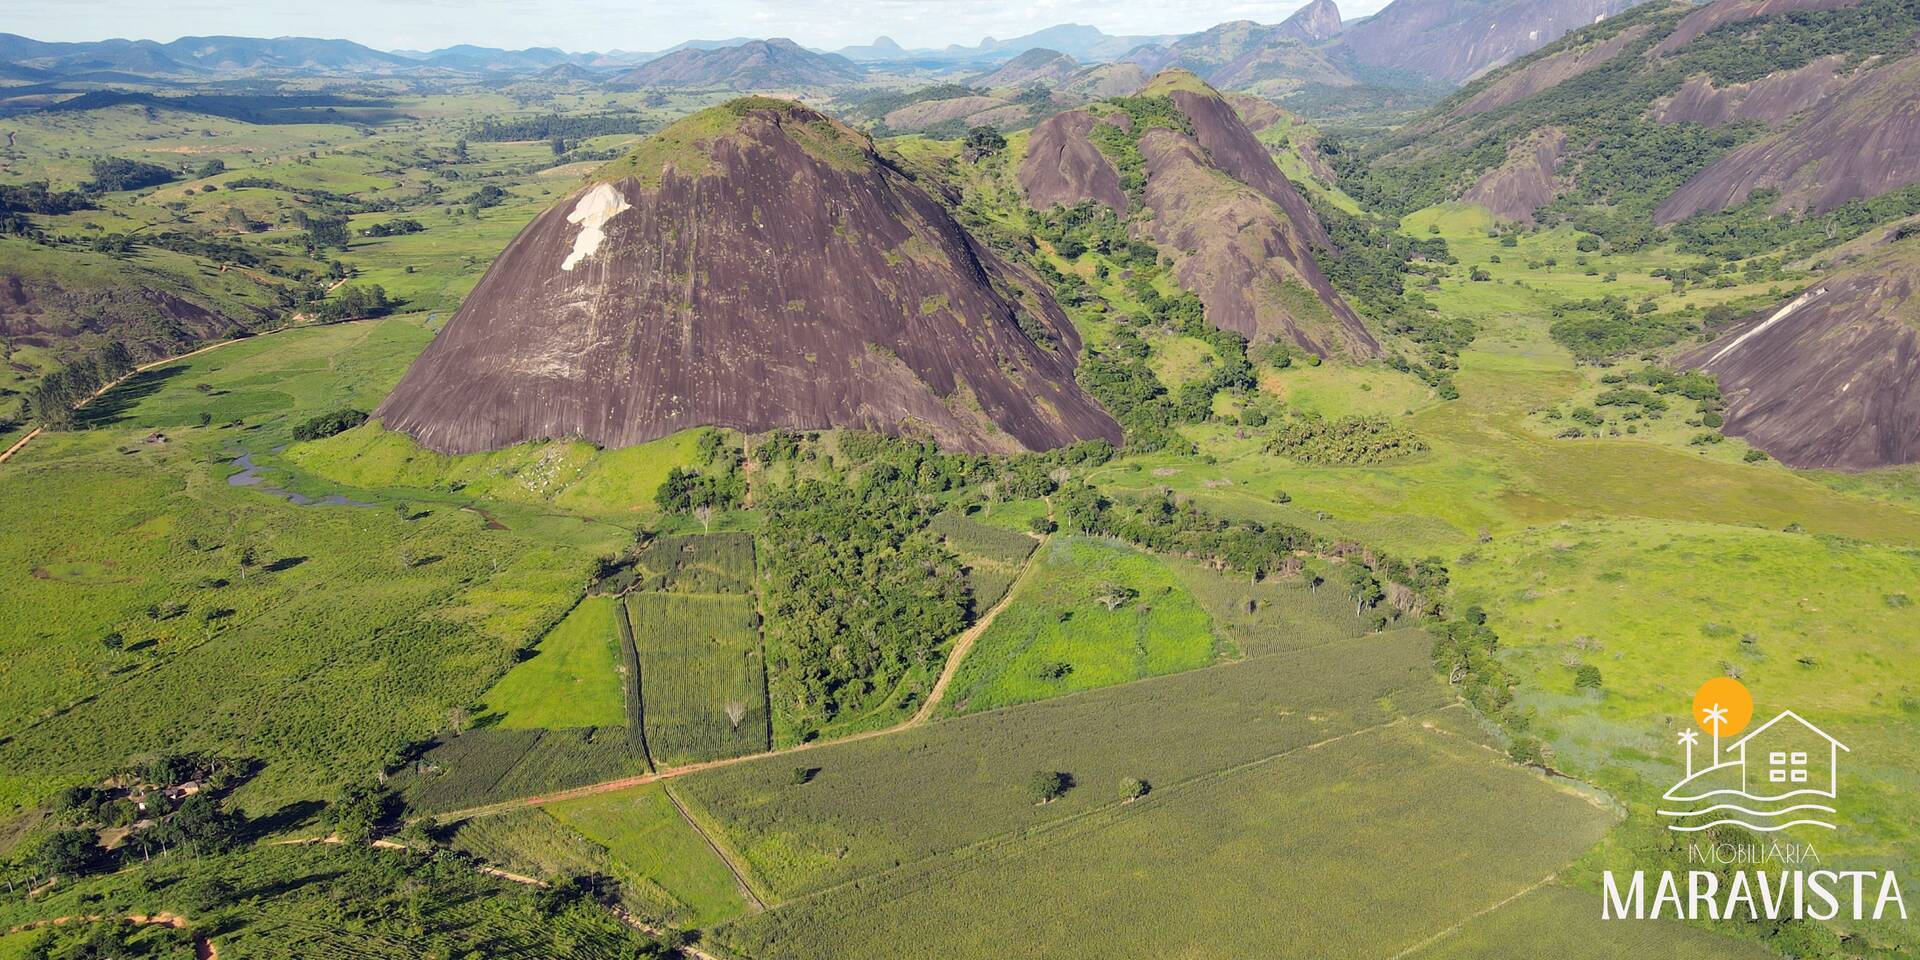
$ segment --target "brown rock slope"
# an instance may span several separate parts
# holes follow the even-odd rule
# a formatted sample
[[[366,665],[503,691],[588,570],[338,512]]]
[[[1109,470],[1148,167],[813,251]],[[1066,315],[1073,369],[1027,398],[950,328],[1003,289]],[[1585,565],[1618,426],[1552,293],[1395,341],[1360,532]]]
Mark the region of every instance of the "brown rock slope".
[[[1646,34],[1649,28],[1643,25],[1628,28],[1602,40],[1558,51],[1531,61],[1489,82],[1454,111],[1455,117],[1485,112],[1522,100],[1589,71],[1615,57],[1633,42]]]
[[[1024,87],[1038,83],[1050,86],[1066,80],[1077,72],[1081,66],[1070,55],[1041,47],[1026,51],[1009,61],[998,69],[975,77],[968,82],[972,86],[988,88]]]
[[[1742,120],[1757,120],[1772,124],[1778,124],[1815,105],[1844,84],[1843,66],[1846,58],[1836,55],[1817,59],[1797,69],[1770,74],[1755,81],[1718,87],[1705,75],[1692,76],[1671,98],[1656,106],[1653,118],[1662,123],[1698,123],[1711,126]]]
[[[1486,206],[1497,218],[1532,225],[1539,208],[1560,196],[1567,186],[1559,176],[1566,142],[1565,132],[1557,128],[1545,128],[1526,140],[1512,145],[1506,163],[1486,173],[1462,195],[1461,200]]]
[[[1635,0],[1395,0],[1374,16],[1346,29],[1340,41],[1356,62],[1367,66],[1415,73],[1440,81],[1458,83],[1545,46],[1574,29],[1592,24],[1632,6]]]
[[[1018,176],[1031,204],[1040,208],[1092,199],[1136,220],[1134,229],[1152,238],[1174,262],[1178,281],[1202,299],[1210,322],[1258,341],[1283,340],[1318,354],[1363,358],[1379,354],[1379,343],[1326,280],[1310,250],[1330,243],[1323,226],[1261,145],[1220,95],[1183,70],[1158,75],[1141,95],[1166,97],[1185,122],[1185,130],[1161,126],[1135,131],[1129,115],[1108,103],[1056,116],[1036,131]],[[1141,157],[1145,181],[1138,203],[1126,196],[1114,164],[1089,137],[1098,123],[1110,123],[1129,134]]]
[[[1654,219],[1666,225],[1703,211],[1715,211],[1744,202],[1755,189],[1779,189],[1775,211],[1823,213],[1853,198],[1870,197],[1920,180],[1920,55],[1912,53],[1900,61],[1862,71],[1818,104],[1803,120],[1778,133],[1734,149],[1690,179],[1656,209]]]
[[[1818,282],[1798,298],[1750,317],[1713,342],[1680,358],[1683,365],[1715,374],[1727,403],[1727,433],[1743,437],[1792,467],[1861,469],[1920,461],[1920,241],[1908,240],[1879,256]]]
[[[694,115],[651,138],[523,229],[376,413],[386,424],[446,453],[489,450],[536,438],[578,436],[609,447],[636,444],[700,424],[744,429],[856,427],[931,437],[946,447],[977,451],[1041,449],[1090,438],[1120,439],[1118,427],[1073,381],[1078,337],[1040,285],[971,239],[935,200],[879,159],[863,135],[795,103],[750,97]]]

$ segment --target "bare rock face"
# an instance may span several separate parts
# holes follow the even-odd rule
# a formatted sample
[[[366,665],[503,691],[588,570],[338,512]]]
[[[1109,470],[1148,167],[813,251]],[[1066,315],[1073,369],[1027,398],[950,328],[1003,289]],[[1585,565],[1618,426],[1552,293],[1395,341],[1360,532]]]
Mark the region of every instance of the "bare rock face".
[[[1636,26],[1621,31],[1601,41],[1543,56],[1506,73],[1484,87],[1454,111],[1453,116],[1464,116],[1489,111],[1524,99],[1582,74],[1612,59],[1649,31],[1647,26]]]
[[[1289,341],[1319,355],[1361,359],[1379,354],[1378,342],[1325,278],[1311,252],[1315,246],[1332,246],[1324,226],[1228,103],[1190,72],[1177,70],[1158,75],[1141,94],[1168,97],[1191,132],[1160,127],[1140,132],[1138,143],[1147,179],[1138,205],[1122,189],[1115,167],[1088,137],[1099,122],[1131,127],[1131,117],[1108,103],[1057,116],[1036,130],[1018,175],[1031,205],[1041,209],[1094,199],[1124,216],[1137,215],[1135,230],[1151,237],[1174,262],[1176,278],[1203,300],[1209,322],[1255,341]]]
[[[1281,27],[1291,35],[1308,42],[1320,42],[1329,40],[1340,34],[1343,28],[1342,17],[1334,0],[1314,0],[1297,10],[1281,23]]]
[[[1625,10],[1635,0],[1395,0],[1377,14],[1345,30],[1340,40],[1359,64],[1420,74],[1441,81],[1458,83],[1545,46],[1569,32]]]
[[[1823,281],[1793,300],[1749,317],[1711,343],[1680,358],[1683,365],[1715,374],[1727,403],[1726,433],[1742,437],[1791,466],[1855,470],[1920,461],[1920,247],[1907,240],[1903,246]]]
[[[1485,174],[1462,196],[1462,201],[1484,205],[1499,219],[1532,225],[1538,208],[1559,197],[1567,185],[1558,176],[1566,140],[1565,131],[1549,127],[1537,132],[1533,137],[1512,147],[1506,162]]]
[[[1027,152],[1018,171],[1018,177],[1031,205],[1042,210],[1057,205],[1071,206],[1084,200],[1093,200],[1124,216],[1128,206],[1128,199],[1121,186],[1117,170],[1088,137],[1096,123],[1104,122],[1083,109],[1058,114],[1037,126],[1030,135]]]
[[[1754,190],[1769,188],[1781,191],[1775,211],[1823,213],[1849,200],[1873,196],[1920,181],[1920,96],[1920,54],[1912,54],[1894,63],[1865,69],[1824,99],[1799,122],[1766,138],[1736,148],[1698,173],[1658,207],[1653,218],[1664,226],[1703,211],[1715,211],[1744,202]]]
[[[971,239],[935,200],[879,159],[864,136],[798,104],[751,97],[701,112],[651,138],[523,229],[376,413],[388,427],[407,432],[432,449],[457,453],[495,449],[532,439],[578,436],[607,447],[637,444],[701,424],[743,429],[863,428],[931,438],[952,449],[1004,452],[1048,448],[1095,437],[1118,442],[1120,429],[1073,381],[1078,336],[1042,285]]]
[[[1846,59],[1836,55],[1817,59],[1798,69],[1771,74],[1752,82],[1718,87],[1705,75],[1691,77],[1666,103],[1655,106],[1654,119],[1663,123],[1696,123],[1711,126],[1742,120],[1758,120],[1771,124],[1778,124],[1815,105],[1844,84],[1843,67]]]

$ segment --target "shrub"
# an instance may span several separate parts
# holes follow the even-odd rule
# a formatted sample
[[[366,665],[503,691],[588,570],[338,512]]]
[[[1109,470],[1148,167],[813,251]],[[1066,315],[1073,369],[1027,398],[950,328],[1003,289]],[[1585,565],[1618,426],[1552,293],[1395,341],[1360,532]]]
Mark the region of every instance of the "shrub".
[[[292,438],[299,442],[322,439],[336,435],[364,423],[369,416],[366,412],[348,408],[337,410],[316,416],[295,427]]]
[[[1128,778],[1122,782],[1121,792],[1124,800],[1129,801],[1138,799],[1148,794],[1151,788],[1148,782],[1139,778]]]
[[[1575,687],[1581,689],[1599,689],[1602,685],[1602,675],[1598,667],[1590,664],[1584,664],[1577,668],[1575,675]]]

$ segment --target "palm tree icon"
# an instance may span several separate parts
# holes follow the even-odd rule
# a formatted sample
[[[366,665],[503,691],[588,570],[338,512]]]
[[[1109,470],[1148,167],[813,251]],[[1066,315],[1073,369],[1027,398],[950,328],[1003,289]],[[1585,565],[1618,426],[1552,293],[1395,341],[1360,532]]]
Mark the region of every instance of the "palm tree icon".
[[[1685,746],[1686,762],[1686,776],[1689,780],[1694,775],[1693,756],[1693,748],[1698,739],[1698,733],[1690,729],[1681,731],[1677,740]]]
[[[1713,735],[1712,748],[1713,765],[1717,767],[1719,763],[1718,748],[1721,733],[1729,718],[1729,709],[1718,702],[1714,702],[1711,706],[1702,709],[1702,725],[1710,727]]]

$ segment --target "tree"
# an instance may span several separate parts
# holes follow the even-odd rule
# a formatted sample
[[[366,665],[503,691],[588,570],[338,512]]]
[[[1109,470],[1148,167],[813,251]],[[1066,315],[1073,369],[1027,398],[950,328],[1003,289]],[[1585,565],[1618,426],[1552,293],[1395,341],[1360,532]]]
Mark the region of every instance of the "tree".
[[[1063,795],[1072,785],[1071,777],[1063,772],[1042,770],[1034,773],[1029,779],[1028,788],[1029,796],[1035,804],[1049,803]]]
[[[56,831],[46,837],[34,851],[32,859],[35,864],[48,872],[56,874],[71,874],[81,872],[92,864],[99,851],[96,834],[90,829],[74,828]]]
[[[1007,144],[1005,137],[992,125],[981,125],[971,128],[963,142],[963,158],[969,163],[974,163],[1005,148]]]
[[[1583,664],[1576,669],[1575,676],[1575,686],[1579,689],[1599,689],[1603,682],[1601,672],[1598,667],[1590,664]]]
[[[394,807],[394,798],[387,788],[378,784],[362,782],[345,785],[325,812],[324,821],[344,843],[364,844],[374,839],[391,818]]]
[[[1139,778],[1128,778],[1122,782],[1121,794],[1124,801],[1130,802],[1146,795],[1151,789],[1149,782]]]

